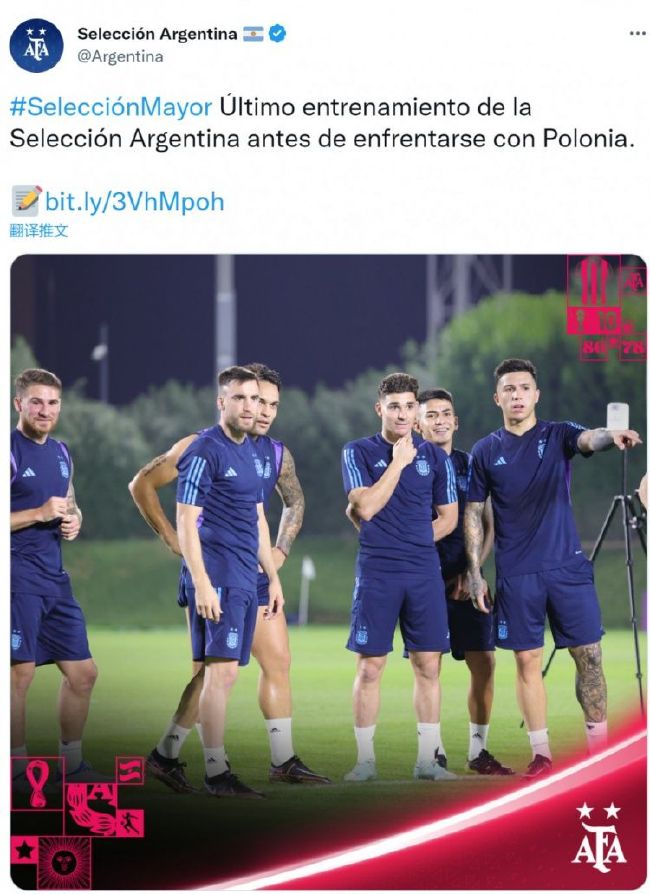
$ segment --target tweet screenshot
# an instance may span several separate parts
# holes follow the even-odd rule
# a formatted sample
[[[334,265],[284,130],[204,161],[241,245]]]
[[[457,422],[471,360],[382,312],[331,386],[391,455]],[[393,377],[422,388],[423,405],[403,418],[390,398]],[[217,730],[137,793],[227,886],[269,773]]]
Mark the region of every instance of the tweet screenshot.
[[[22,890],[634,890],[646,882],[647,644],[646,471],[650,16],[641,0],[414,4],[226,0],[217,4],[36,2],[3,8],[2,94],[4,227],[3,376],[9,399],[9,532],[3,535],[7,656],[4,697],[4,881]]]

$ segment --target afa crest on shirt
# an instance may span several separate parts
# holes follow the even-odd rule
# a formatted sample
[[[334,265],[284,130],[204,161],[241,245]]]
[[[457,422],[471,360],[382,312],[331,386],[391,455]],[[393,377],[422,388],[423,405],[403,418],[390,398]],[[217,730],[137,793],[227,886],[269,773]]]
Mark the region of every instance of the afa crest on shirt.
[[[465,475],[456,475],[456,480],[457,488],[462,491],[466,492],[468,488],[468,477]]]
[[[271,476],[271,463],[269,458],[266,458],[264,466],[263,474],[263,478],[268,480]]]
[[[264,476],[264,466],[259,458],[255,457],[254,462],[257,475],[261,478]]]
[[[430,475],[431,468],[427,460],[419,457],[416,461],[416,470],[420,475],[424,477]]]
[[[60,472],[63,478],[68,479],[69,477],[69,468],[67,462],[63,459],[59,458],[59,464]]]

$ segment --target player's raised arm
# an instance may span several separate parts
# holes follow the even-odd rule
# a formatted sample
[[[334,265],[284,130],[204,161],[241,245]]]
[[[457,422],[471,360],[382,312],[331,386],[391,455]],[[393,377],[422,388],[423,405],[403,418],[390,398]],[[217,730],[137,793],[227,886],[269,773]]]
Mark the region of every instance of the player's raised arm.
[[[282,465],[276,486],[276,490],[284,504],[275,544],[272,550],[276,570],[282,567],[302,526],[304,516],[305,504],[304,494],[296,472],[294,460],[286,445],[283,452]]]
[[[177,441],[166,453],[154,458],[141,469],[137,473],[129,484],[129,490],[136,505],[145,520],[166,546],[176,555],[182,555],[176,531],[164,512],[157,491],[161,488],[175,481],[178,476],[177,463],[183,453],[196,438],[196,433]]]
[[[640,436],[635,430],[611,430],[603,428],[582,431],[576,444],[579,452],[584,454],[603,451],[615,446],[621,450],[630,449],[642,443]]]
[[[393,494],[398,483],[402,472],[415,458],[417,451],[410,432],[393,443],[392,459],[380,479],[370,486],[353,487],[348,494],[348,498],[355,514],[364,521],[370,521],[388,502]],[[356,459],[353,447],[345,447],[343,453],[344,473],[346,468],[354,465]]]

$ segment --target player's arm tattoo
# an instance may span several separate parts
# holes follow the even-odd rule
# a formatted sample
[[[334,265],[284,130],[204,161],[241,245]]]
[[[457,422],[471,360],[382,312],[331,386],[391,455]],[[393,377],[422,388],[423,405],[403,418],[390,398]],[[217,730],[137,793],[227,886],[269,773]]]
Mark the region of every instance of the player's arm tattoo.
[[[577,444],[578,450],[583,453],[596,452],[608,449],[612,447],[614,443],[614,439],[611,431],[605,428],[597,428],[599,429],[586,430],[581,433],[578,439]]]
[[[468,502],[465,507],[464,526],[465,549],[468,560],[468,568],[470,573],[478,574],[480,570],[481,561],[484,538],[484,530],[483,517],[485,502]]]
[[[607,710],[607,688],[602,667],[602,654],[600,642],[588,645],[569,648],[576,665],[575,691],[577,699],[582,708],[587,721],[598,722],[606,720]]]
[[[285,446],[281,471],[275,488],[283,501],[283,509],[275,545],[287,556],[302,526],[305,506],[305,498],[295,468],[295,464],[292,456]]]
[[[143,467],[140,473],[143,477],[145,477],[152,473],[157,467],[164,463],[167,459],[167,455],[163,454],[158,456],[153,459]]]
[[[76,515],[80,524],[82,521],[82,513],[76,501],[75,490],[71,480],[70,481],[67,494],[68,506],[68,513]]]

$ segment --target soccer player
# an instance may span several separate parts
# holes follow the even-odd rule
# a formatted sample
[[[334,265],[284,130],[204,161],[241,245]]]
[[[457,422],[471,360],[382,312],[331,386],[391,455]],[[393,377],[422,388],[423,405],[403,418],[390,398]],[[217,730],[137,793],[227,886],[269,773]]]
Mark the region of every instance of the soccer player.
[[[102,778],[82,758],[82,737],[88,714],[92,690],[97,677],[97,668],[90,654],[83,613],[72,593],[69,576],[62,566],[61,539],[72,541],[78,536],[83,517],[75,499],[72,462],[66,445],[50,436],[60,416],[62,384],[57,375],[42,369],[27,369],[16,378],[14,406],[18,414],[18,422],[11,438],[11,756],[26,759],[26,699],[37,666],[55,663],[63,675],[58,702],[58,716],[60,728],[59,754],[65,759],[66,778],[74,782],[97,781]],[[24,771],[26,760],[12,761],[12,769],[18,777]]]
[[[507,776],[515,773],[512,769],[504,766],[486,749],[494,692],[495,654],[493,615],[477,611],[470,600],[466,577],[467,565],[463,529],[463,520],[468,484],[469,454],[453,447],[454,434],[460,428],[451,393],[443,388],[421,391],[418,397],[419,409],[417,428],[426,440],[437,445],[450,457],[455,473],[458,498],[458,526],[437,544],[446,595],[452,657],[458,660],[465,660],[470,673],[470,683],[468,695],[469,736],[468,769],[483,775]],[[489,499],[485,504],[483,515],[484,538],[480,562],[485,561],[492,547],[493,539],[493,520]],[[442,741],[436,755],[437,762],[446,768],[447,760]]]
[[[440,694],[439,673],[441,652],[448,650],[449,636],[444,589],[435,543],[451,532],[457,526],[458,512],[455,478],[451,461],[442,450],[412,431],[418,411],[416,378],[397,372],[381,380],[375,409],[381,420],[381,433],[346,444],[342,454],[342,470],[350,517],[361,527],[348,649],[358,653],[357,670],[353,688],[353,705],[358,764],[345,777],[346,781],[363,782],[377,777],[373,739],[380,705],[380,685],[398,619],[414,675],[414,705],[417,721],[418,753],[413,775],[418,779],[444,780],[457,778],[435,761],[435,733],[440,721]]]
[[[204,661],[203,679],[199,702],[205,766],[205,790],[216,797],[264,797],[240,781],[231,771],[224,747],[226,708],[240,666],[248,664],[257,615],[257,561],[269,577],[269,601],[264,614],[271,620],[282,610],[284,601],[280,582],[272,557],[268,526],[264,515],[262,485],[264,468],[248,436],[255,423],[259,393],[256,375],[242,367],[235,366],[223,370],[218,377],[218,404],[220,416],[218,425],[203,431],[183,453],[178,463],[177,508],[177,527],[179,544],[186,568],[183,584],[189,611],[189,622],[194,661]]]
[[[252,652],[260,667],[258,699],[265,721],[271,752],[270,781],[294,784],[329,784],[329,779],[310,770],[296,754],[293,746],[290,671],[291,660],[286,619],[283,613],[278,614],[268,623],[268,576],[260,571],[257,581],[258,610]],[[269,437],[268,432],[277,415],[280,401],[281,381],[279,374],[263,364],[254,363],[244,367],[257,375],[259,392],[256,418],[251,437],[263,468],[262,484],[265,505],[275,489],[282,499],[283,509],[275,545],[272,550],[276,571],[281,568],[301,527],[304,513],[304,498],[291,453],[282,443]],[[186,687],[176,712],[147,761],[151,773],[177,791],[191,792],[192,788],[178,759],[183,744],[192,727],[198,721],[198,701],[202,686],[203,661],[193,661],[193,679]],[[180,555],[176,531],[165,515],[158,496],[158,489],[178,478],[177,461],[184,451],[199,435],[193,434],[179,441],[165,454],[153,460],[136,475],[130,486],[133,499],[147,522],[173,553]],[[181,604],[185,604],[183,582],[187,573],[184,567],[181,571]]]
[[[495,522],[496,596],[497,644],[515,652],[517,697],[528,732],[533,757],[523,777],[531,780],[551,773],[552,765],[546,718],[546,697],[542,675],[544,624],[547,615],[556,648],[568,648],[576,666],[576,695],[584,714],[589,751],[597,750],[606,744],[607,690],[602,668],[600,611],[593,581],[593,570],[580,545],[570,501],[570,461],[577,453],[587,456],[615,445],[624,450],[641,443],[635,431],[588,430],[574,422],[549,422],[537,420],[535,409],[540,396],[535,366],[528,360],[506,359],[495,370],[496,393],[493,398],[503,414],[504,426],[478,442],[472,450],[469,491],[465,512],[465,535],[469,566],[470,593],[475,606],[483,612],[490,612],[489,598],[484,594],[480,573],[483,538],[482,516],[486,499],[491,494]]]

